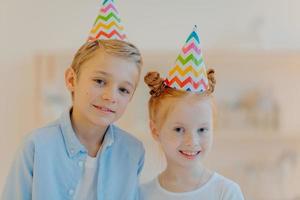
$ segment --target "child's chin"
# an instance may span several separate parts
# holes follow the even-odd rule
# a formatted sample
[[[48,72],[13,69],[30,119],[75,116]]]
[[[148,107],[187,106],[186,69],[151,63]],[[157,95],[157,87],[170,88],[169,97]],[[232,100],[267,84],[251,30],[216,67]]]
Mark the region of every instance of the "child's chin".
[[[106,127],[113,123],[113,120],[111,119],[106,119],[100,118],[102,119],[96,118],[97,119],[93,120],[95,125],[99,127]]]
[[[199,157],[194,158],[196,159],[189,159],[182,157],[180,157],[177,161],[177,163],[183,166],[194,166],[201,162],[202,159]]]

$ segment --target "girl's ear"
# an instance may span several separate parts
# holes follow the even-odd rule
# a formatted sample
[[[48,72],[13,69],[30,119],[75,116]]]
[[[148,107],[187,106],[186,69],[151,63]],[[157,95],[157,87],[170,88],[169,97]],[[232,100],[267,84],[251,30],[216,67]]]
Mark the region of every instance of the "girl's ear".
[[[157,127],[154,121],[152,120],[150,120],[150,127],[152,136],[157,142],[159,138],[159,132]]]
[[[74,90],[76,78],[77,78],[76,75],[75,70],[74,72],[73,68],[69,67],[65,72],[65,82],[66,86],[70,92],[73,92]]]

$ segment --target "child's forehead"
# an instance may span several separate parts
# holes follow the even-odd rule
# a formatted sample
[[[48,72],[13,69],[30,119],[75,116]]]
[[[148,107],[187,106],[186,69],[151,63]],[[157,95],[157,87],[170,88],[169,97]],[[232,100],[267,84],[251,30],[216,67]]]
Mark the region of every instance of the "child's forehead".
[[[166,99],[166,101],[164,105],[169,107],[169,113],[172,114],[178,115],[191,114],[199,114],[199,112],[210,112],[212,109],[211,103],[209,98],[202,98],[190,96],[183,96],[185,97],[172,98]]]
[[[161,100],[166,102],[165,103],[169,104],[173,104],[175,106],[181,106],[186,107],[184,106],[191,107],[199,105],[208,104],[212,103],[211,102],[211,100],[209,97],[201,96],[197,95],[192,93],[193,94],[190,94],[179,96],[168,97],[164,99]]]
[[[129,79],[136,79],[139,75],[138,69],[135,63],[125,58],[118,56],[111,55],[100,51],[94,55],[82,65],[82,71],[85,71],[90,74],[99,75],[122,77]]]
[[[205,101],[195,101],[194,103],[186,102],[183,99],[182,101],[175,103],[172,105],[170,105],[170,109],[168,113],[167,120],[169,123],[173,124],[175,123],[190,126],[197,126],[205,124],[211,124],[213,115],[212,108],[210,104]]]

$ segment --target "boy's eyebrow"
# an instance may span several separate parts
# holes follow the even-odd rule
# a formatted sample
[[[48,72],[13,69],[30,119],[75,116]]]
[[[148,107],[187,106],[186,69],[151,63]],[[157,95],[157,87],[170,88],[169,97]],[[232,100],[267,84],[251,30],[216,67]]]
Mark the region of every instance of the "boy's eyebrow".
[[[112,76],[108,73],[103,71],[94,71],[97,75],[98,73],[103,75],[110,76]]]
[[[103,71],[98,71],[100,70],[94,72],[97,74],[101,74],[107,76],[113,76],[111,74]],[[124,82],[130,86],[130,87],[135,88],[135,87],[131,82],[127,81]]]

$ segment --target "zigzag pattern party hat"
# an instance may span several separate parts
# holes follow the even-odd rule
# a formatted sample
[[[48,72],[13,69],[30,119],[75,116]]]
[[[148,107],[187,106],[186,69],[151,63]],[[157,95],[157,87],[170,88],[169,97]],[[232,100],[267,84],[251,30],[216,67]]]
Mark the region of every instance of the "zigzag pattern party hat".
[[[166,85],[172,88],[180,90],[204,93],[208,88],[208,81],[207,74],[200,45],[200,40],[197,31],[197,27],[195,26],[192,32],[187,39],[185,44],[182,49],[176,60],[175,66],[169,72],[165,82]]]
[[[99,13],[95,21],[92,29],[89,36],[88,41],[91,41],[99,39],[109,39],[126,40],[126,36],[124,32],[124,28],[121,22],[121,21],[118,10],[116,8],[113,0],[104,0],[102,4],[102,6],[99,11]]]

